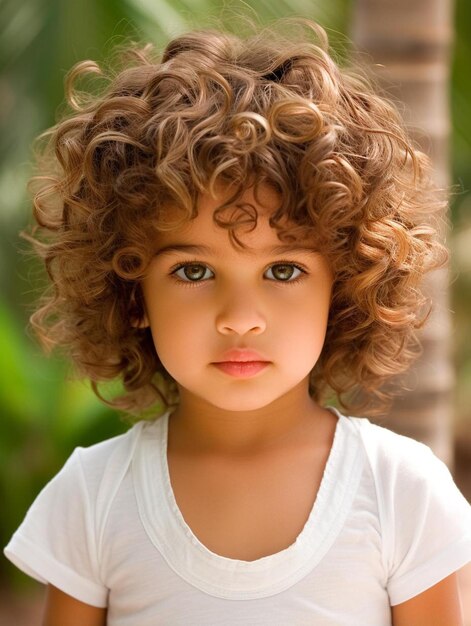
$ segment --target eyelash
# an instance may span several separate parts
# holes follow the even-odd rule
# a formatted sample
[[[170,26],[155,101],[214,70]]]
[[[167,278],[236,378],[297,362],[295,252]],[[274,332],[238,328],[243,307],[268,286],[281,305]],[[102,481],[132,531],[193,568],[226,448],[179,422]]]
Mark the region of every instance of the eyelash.
[[[181,263],[171,269],[169,273],[175,281],[183,286],[193,287],[208,281],[209,279],[195,281],[187,280],[183,280],[175,276],[177,271],[184,267],[194,265],[204,267],[209,269],[207,265],[197,260],[192,260]],[[280,265],[287,265],[292,266],[301,271],[301,274],[294,279],[285,281],[268,279],[272,282],[289,285],[294,285],[301,281],[308,272],[300,265],[287,260],[281,260],[270,265],[267,269]]]

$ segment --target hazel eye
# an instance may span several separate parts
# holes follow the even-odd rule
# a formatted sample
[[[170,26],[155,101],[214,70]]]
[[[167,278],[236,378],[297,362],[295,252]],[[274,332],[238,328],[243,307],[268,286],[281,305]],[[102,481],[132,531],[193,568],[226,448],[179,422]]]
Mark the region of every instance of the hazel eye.
[[[292,278],[292,280],[296,280],[302,272],[302,270],[293,264],[288,264],[285,263],[281,264],[276,264],[270,267],[267,271],[269,272],[271,271],[275,279],[282,282],[289,282]],[[293,275],[297,271],[298,273],[293,279]]]
[[[181,280],[185,282],[200,282],[205,276],[206,271],[211,271],[206,266],[199,264],[185,264],[176,269],[173,273]],[[183,275],[179,273],[183,271]]]

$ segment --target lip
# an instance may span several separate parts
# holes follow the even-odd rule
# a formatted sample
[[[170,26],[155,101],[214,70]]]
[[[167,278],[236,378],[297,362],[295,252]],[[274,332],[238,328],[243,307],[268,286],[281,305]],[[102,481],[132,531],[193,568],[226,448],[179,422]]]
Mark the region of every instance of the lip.
[[[254,376],[266,368],[269,364],[269,362],[263,361],[228,361],[224,362],[218,362],[213,364],[224,373],[237,378],[248,378]]]
[[[252,362],[265,363],[267,364],[271,361],[262,354],[254,350],[246,348],[232,348],[221,355],[221,358],[216,361],[215,364],[228,363],[228,362],[243,363]]]

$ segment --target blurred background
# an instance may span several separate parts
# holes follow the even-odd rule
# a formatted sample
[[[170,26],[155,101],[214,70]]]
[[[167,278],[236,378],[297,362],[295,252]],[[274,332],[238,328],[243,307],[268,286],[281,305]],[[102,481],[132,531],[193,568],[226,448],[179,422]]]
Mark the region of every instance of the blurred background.
[[[191,27],[211,26],[214,15],[231,30],[231,11],[244,14],[263,25],[283,16],[304,16],[318,21],[326,28],[339,61],[351,54],[351,40],[362,52],[361,58],[377,75],[386,92],[397,102],[420,145],[432,156],[440,185],[454,185],[449,217],[452,227],[445,240],[453,255],[450,271],[430,285],[442,310],[426,340],[434,370],[415,369],[416,387],[403,406],[396,406],[398,430],[426,441],[449,465],[461,490],[470,499],[471,436],[471,327],[469,320],[471,293],[471,86],[469,71],[471,56],[471,4],[465,0],[262,0],[224,3],[208,0],[28,0],[4,0],[0,4],[0,162],[0,503],[0,545],[4,547],[39,490],[58,470],[76,446],[86,446],[124,431],[127,427],[122,418],[98,402],[86,383],[74,380],[67,364],[57,357],[45,358],[26,325],[43,276],[40,266],[25,253],[27,246],[17,234],[30,221],[30,200],[24,188],[31,173],[31,145],[34,137],[54,123],[63,105],[63,79],[73,63],[89,58],[100,63],[115,45],[125,40],[152,41],[160,48],[170,38]],[[38,624],[42,587],[18,571],[2,556],[0,560],[0,624]],[[405,421],[403,416],[412,412],[423,417]]]

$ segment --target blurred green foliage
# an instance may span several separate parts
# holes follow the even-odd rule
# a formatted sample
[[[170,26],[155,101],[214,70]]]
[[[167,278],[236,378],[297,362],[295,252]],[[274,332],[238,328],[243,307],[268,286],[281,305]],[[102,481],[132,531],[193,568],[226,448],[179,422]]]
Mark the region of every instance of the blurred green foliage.
[[[63,101],[63,78],[74,62],[89,58],[101,63],[115,44],[127,39],[151,41],[162,47],[166,40],[189,27],[211,25],[212,16],[222,17],[222,22],[231,28],[231,9],[244,13],[263,24],[281,16],[302,15],[316,19],[331,30],[333,45],[341,57],[345,52],[342,33],[348,34],[349,0],[260,0],[222,4],[208,0],[110,0],[71,2],[56,0],[4,0],[0,7],[0,124],[0,316],[0,499],[3,513],[0,522],[0,543],[4,546],[40,489],[60,468],[75,446],[91,444],[124,431],[126,426],[115,413],[97,400],[87,384],[72,380],[68,364],[57,357],[46,358],[26,328],[28,317],[43,282],[43,273],[37,262],[25,253],[28,245],[17,237],[30,218],[30,201],[25,191],[26,182],[31,173],[31,142],[36,135],[54,123]],[[458,0],[456,23],[456,52],[453,68],[452,102],[453,106],[453,180],[460,182],[464,191],[454,200],[452,216],[459,228],[470,227],[471,147],[471,86],[467,64],[471,56],[468,28],[471,23],[471,5],[464,0]],[[471,285],[467,276],[460,276],[454,285],[457,337],[457,360],[460,372],[459,389],[464,388],[471,374],[471,344],[466,317]],[[18,585],[27,579],[3,559],[0,563],[0,577],[13,577]]]

